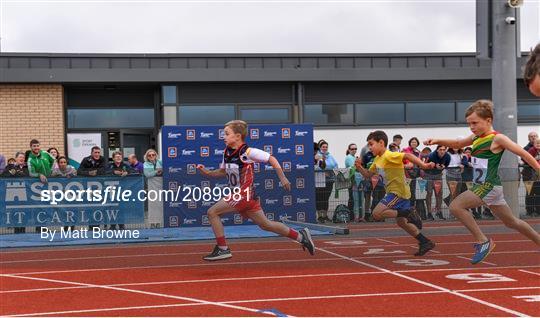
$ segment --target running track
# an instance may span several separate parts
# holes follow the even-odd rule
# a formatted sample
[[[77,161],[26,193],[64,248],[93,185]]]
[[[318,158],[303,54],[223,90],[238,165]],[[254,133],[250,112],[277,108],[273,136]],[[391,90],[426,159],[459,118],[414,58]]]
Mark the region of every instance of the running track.
[[[525,238],[504,228],[496,221],[486,221],[481,226],[495,239],[497,247],[484,263],[473,266],[468,262],[472,249],[471,237],[455,222],[426,224],[424,232],[438,243],[436,250],[420,258],[412,256],[416,249],[416,242],[389,223],[351,226],[352,234],[348,236],[327,236],[315,238],[318,249],[315,257],[303,252],[299,245],[286,239],[254,239],[229,241],[234,257],[224,262],[207,263],[200,259],[212,249],[213,242],[134,244],[7,250],[2,250],[0,262],[0,315],[5,316],[337,316],[540,316],[540,248]],[[539,230],[540,220],[527,220]]]

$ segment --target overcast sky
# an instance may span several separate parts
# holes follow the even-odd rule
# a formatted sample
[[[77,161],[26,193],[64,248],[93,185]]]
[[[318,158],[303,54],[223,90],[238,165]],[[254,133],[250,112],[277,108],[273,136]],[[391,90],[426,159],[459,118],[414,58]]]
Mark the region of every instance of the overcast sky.
[[[0,32],[2,52],[143,53],[387,53],[410,52],[471,52],[475,50],[475,0],[416,1],[360,1],[301,1],[272,0],[256,1],[228,1],[224,0],[202,1],[169,0],[165,1],[124,1],[60,0],[52,1],[0,0]],[[526,0],[521,12],[522,32],[521,50],[528,50],[540,40],[540,0]]]

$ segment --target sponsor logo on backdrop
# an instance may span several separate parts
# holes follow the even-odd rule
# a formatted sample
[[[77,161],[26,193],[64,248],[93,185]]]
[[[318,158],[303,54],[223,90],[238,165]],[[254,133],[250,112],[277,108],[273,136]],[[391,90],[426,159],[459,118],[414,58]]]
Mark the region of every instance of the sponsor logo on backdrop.
[[[305,179],[303,178],[297,178],[296,181],[296,187],[297,189],[301,189],[305,188]]]
[[[305,204],[309,202],[311,200],[308,198],[297,198],[296,203],[299,204]]]
[[[168,133],[167,137],[170,139],[177,139],[183,135],[181,133],[177,133],[169,132]]]
[[[305,170],[309,168],[309,165],[305,164],[296,164],[296,170]]]
[[[297,221],[304,222],[306,221],[306,217],[305,212],[298,212],[297,215]]]
[[[209,157],[210,151],[209,147],[207,146],[201,146],[200,149],[200,156],[203,157]]]
[[[209,187],[210,187],[211,184],[210,181],[204,180],[205,181],[201,181],[201,186],[202,188]]]
[[[307,136],[308,132],[309,131],[302,131],[296,130],[295,133],[295,137],[303,137]]]
[[[168,174],[173,174],[180,173],[182,170],[182,168],[178,167],[169,167],[168,172],[170,173]]]
[[[225,218],[221,218],[221,222],[224,223],[228,222],[230,219],[231,218],[227,217]]]
[[[266,131],[265,129],[264,133],[264,137],[275,137],[277,134],[277,132],[273,131]]]
[[[169,190],[173,190],[176,191],[178,187],[178,183],[175,181],[171,181],[173,182],[169,182]]]
[[[272,179],[265,179],[265,188],[266,190],[270,190],[274,188],[274,180]]]
[[[196,174],[196,165],[194,164],[188,164],[187,167],[187,174],[191,174],[192,175]]]
[[[170,202],[169,205],[170,208],[178,208],[183,204],[180,202]]]
[[[182,156],[190,156],[194,155],[196,151],[194,150],[187,149],[183,149],[182,152]]]
[[[190,201],[188,201],[188,208],[191,209],[196,209],[197,207],[197,202],[192,200]]]
[[[273,166],[266,164],[265,165],[265,171],[267,171],[274,170]]]
[[[266,205],[273,205],[277,204],[278,200],[279,199],[266,199],[265,202]]]
[[[226,137],[225,136],[224,129],[219,129],[218,133],[219,135],[219,139],[222,140]]]
[[[259,129],[250,129],[250,139],[255,140],[259,139]]]
[[[282,134],[281,132],[282,139],[290,139],[291,135],[291,131],[290,128],[282,128]]]
[[[196,138],[196,133],[194,129],[188,129],[190,130],[186,130],[186,140],[195,140]]]
[[[292,196],[290,195],[288,195],[283,197],[283,205],[287,206],[291,206],[292,204]]]
[[[204,207],[211,207],[214,203],[215,202],[209,201],[202,201],[202,202],[201,206]]]
[[[296,145],[295,147],[295,151],[296,155],[304,155],[304,145]]]
[[[191,218],[184,218],[183,223],[184,224],[188,225],[195,224],[197,221],[197,219]]]
[[[207,215],[203,215],[201,218],[201,221],[202,225],[210,225],[209,220]]]
[[[260,163],[255,163],[253,164],[254,170],[255,173],[259,173],[260,171]]]
[[[206,139],[212,138],[214,135],[214,133],[210,132],[201,132],[200,135],[201,138]]]
[[[243,220],[242,215],[238,214],[234,214],[234,223],[237,224],[242,224],[243,222]]]
[[[271,155],[273,154],[273,146],[271,145],[264,145],[263,148],[263,150]]]
[[[292,169],[292,163],[287,161],[285,162],[283,162],[283,170],[286,172],[290,172]]]
[[[273,221],[274,221],[274,213],[266,213],[266,216],[268,220]]]
[[[171,158],[176,158],[177,156],[177,148],[175,147],[168,147],[168,157]]]
[[[224,149],[217,149],[217,147],[214,151],[214,155],[217,156],[223,156],[224,152]]]
[[[170,216],[169,219],[169,223],[171,227],[178,227],[179,225],[179,221],[177,216]]]
[[[292,150],[289,148],[284,148],[278,147],[278,154],[287,154]]]

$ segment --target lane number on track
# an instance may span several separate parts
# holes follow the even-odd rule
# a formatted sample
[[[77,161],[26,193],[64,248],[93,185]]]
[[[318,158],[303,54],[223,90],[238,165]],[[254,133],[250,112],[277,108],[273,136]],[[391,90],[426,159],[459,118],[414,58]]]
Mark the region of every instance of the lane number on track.
[[[521,296],[513,296],[513,298],[520,299],[521,299],[526,302],[540,302],[540,295],[525,295]]]
[[[372,255],[391,254],[403,254],[407,252],[400,250],[398,250],[386,251],[385,249],[381,248],[368,248],[370,249],[362,254],[367,255]]]
[[[351,245],[351,246],[358,245],[363,245],[367,244],[367,242],[360,240],[346,240],[342,241],[327,241],[323,242],[326,244],[335,245],[346,245],[344,246]]]
[[[511,282],[516,280],[499,274],[491,273],[463,273],[461,274],[455,274],[445,276],[449,279],[460,280],[464,280],[468,283],[484,283],[507,282]]]
[[[405,259],[401,260],[397,260],[393,261],[393,263],[400,264],[408,266],[441,266],[449,264],[449,262],[447,261],[442,260],[426,259]]]

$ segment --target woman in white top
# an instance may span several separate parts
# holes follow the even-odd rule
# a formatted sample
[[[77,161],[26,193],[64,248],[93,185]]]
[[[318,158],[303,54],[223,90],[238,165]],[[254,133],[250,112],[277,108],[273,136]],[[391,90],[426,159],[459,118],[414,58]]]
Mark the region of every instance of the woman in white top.
[[[448,153],[450,156],[450,163],[446,169],[446,179],[447,183],[450,193],[448,206],[452,200],[460,194],[460,191],[462,179],[462,173],[464,170],[464,168],[467,164],[467,158],[461,153],[463,153],[462,149],[457,149],[449,148]]]

